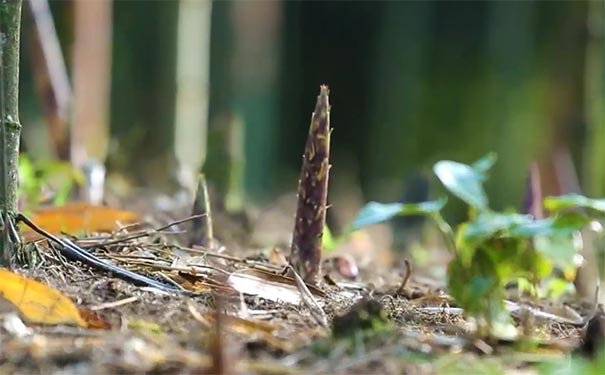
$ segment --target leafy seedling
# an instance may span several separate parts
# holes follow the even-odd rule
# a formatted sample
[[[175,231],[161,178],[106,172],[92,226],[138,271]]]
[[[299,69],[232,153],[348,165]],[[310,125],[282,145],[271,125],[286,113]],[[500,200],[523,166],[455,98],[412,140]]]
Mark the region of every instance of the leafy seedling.
[[[550,197],[545,200],[545,206],[555,215],[544,219],[537,219],[529,215],[495,212],[490,209],[487,197],[482,185],[496,157],[491,154],[472,165],[440,160],[434,167],[434,172],[449,192],[467,203],[473,213],[469,221],[461,224],[456,231],[456,256],[448,266],[448,285],[450,293],[469,315],[475,317],[479,324],[479,334],[507,338],[517,336],[509,314],[504,307],[505,287],[509,282],[522,280],[537,287],[540,282],[551,276],[554,267],[567,268],[574,265],[574,258],[582,248],[574,238],[580,229],[590,222],[589,217],[565,210],[584,206],[605,212],[605,205],[601,206],[601,200],[595,200],[580,196]]]
[[[439,211],[446,205],[446,199],[414,204],[393,203],[387,204],[372,202],[363,207],[351,228],[357,230],[369,225],[380,223],[401,215],[426,215],[432,218],[446,237],[448,246],[454,257],[448,266],[447,276],[448,290],[457,303],[478,322],[478,335],[502,338],[512,338],[518,335],[504,304],[505,288],[508,283],[515,282],[527,290],[539,291],[540,282],[548,279],[552,280],[553,268],[561,269],[565,275],[573,274],[578,265],[576,260],[582,244],[577,240],[578,232],[592,220],[584,214],[578,213],[578,208],[586,208],[605,213],[605,199],[592,199],[578,195],[569,195],[558,197],[549,197],[544,200],[544,207],[551,212],[551,216],[546,218],[512,212],[496,212],[490,209],[488,197],[482,185],[487,180],[489,171],[496,161],[496,155],[492,152],[471,165],[447,160],[437,162],[434,166],[434,173],[450,193],[469,205],[470,220],[459,225],[454,232],[441,216]],[[560,292],[565,289],[563,283],[549,283]],[[540,199],[540,195],[533,192],[530,200]],[[540,207],[542,202],[530,202],[533,207]],[[536,178],[535,170],[532,179]],[[532,213],[540,212],[534,209]]]

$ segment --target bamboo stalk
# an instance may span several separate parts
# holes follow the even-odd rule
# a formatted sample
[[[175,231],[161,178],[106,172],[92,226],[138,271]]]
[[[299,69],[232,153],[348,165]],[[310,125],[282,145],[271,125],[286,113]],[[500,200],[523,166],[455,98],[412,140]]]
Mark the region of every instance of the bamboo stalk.
[[[209,77],[210,26],[212,2],[208,1],[188,0],[180,0],[178,22],[176,80],[177,86],[175,116],[174,152],[178,163],[178,177],[180,184],[188,190],[194,192],[196,185],[196,178],[206,158],[207,140],[208,95]]]
[[[51,12],[49,7],[48,0],[29,0],[28,4],[35,31],[32,33],[31,42],[32,68],[34,73],[35,87],[44,111],[55,154],[60,160],[69,160],[69,135],[67,126],[69,118],[70,104],[72,93],[63,56]]]
[[[112,7],[112,0],[100,0],[96,1],[75,1],[75,35],[73,59],[73,83],[74,87],[73,106],[70,146],[70,157],[73,165],[83,170],[87,183],[81,194],[82,198],[91,203],[99,204],[103,197],[103,188],[105,177],[105,170],[104,166],[109,140],[109,118],[111,69]]]
[[[7,0],[0,3],[0,41],[2,41],[0,51],[0,113],[1,117],[0,132],[0,155],[2,159],[0,166],[0,212],[2,216],[2,237],[0,241],[0,264],[10,267],[12,261],[14,244],[11,240],[10,229],[14,227],[14,215],[17,208],[18,169],[19,144],[21,127],[18,110],[19,74],[19,44],[20,36],[21,0]]]

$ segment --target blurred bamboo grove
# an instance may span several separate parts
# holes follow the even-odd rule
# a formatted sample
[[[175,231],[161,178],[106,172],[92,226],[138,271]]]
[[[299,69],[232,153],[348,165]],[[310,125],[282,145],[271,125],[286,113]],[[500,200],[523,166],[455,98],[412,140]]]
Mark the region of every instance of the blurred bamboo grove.
[[[241,191],[250,199],[265,201],[281,191],[294,191],[312,108],[320,84],[329,84],[331,91],[333,138],[332,197],[350,186],[361,185],[365,199],[392,201],[402,198],[414,176],[427,176],[432,163],[442,158],[471,162],[492,149],[501,159],[488,184],[494,207],[520,207],[529,165],[534,159],[540,164],[546,194],[578,189],[591,196],[605,196],[605,162],[604,1],[459,1],[439,2],[421,1],[355,2],[337,1],[228,1],[177,0],[171,1],[113,1],[110,19],[90,17],[89,28],[103,30],[102,22],[112,28],[98,37],[110,36],[110,91],[107,150],[95,151],[100,159],[106,156],[109,172],[122,172],[138,183],[171,190],[178,164],[189,163],[191,169],[203,164],[210,180],[230,195],[233,208],[242,204]],[[54,156],[45,128],[40,96],[35,96],[31,48],[33,32],[32,19],[24,13],[21,72],[21,115],[24,126],[24,146],[32,156],[40,158]],[[49,2],[71,83],[77,93],[86,92],[86,66],[78,67],[77,37],[78,24],[74,1]],[[566,183],[576,172],[580,186]],[[94,144],[103,148],[103,135],[96,135]]]

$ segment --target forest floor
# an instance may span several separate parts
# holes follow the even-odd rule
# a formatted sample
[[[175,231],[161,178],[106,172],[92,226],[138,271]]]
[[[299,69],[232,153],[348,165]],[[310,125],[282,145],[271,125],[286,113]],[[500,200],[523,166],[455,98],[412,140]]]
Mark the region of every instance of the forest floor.
[[[15,307],[0,303],[0,374],[212,373],[225,374],[523,374],[554,373],[581,374],[590,362],[578,362],[576,352],[582,345],[584,325],[568,320],[557,319],[561,315],[535,314],[555,309],[548,301],[522,301],[511,297],[511,304],[526,307],[514,309],[515,322],[524,334],[521,339],[510,342],[478,339],[474,334],[474,325],[448,296],[442,281],[434,281],[422,276],[421,271],[394,265],[389,267],[371,261],[361,264],[355,280],[348,280],[333,271],[316,286],[304,288],[291,277],[283,275],[284,258],[274,249],[251,249],[246,245],[190,249],[177,245],[187,229],[187,221],[170,227],[170,231],[155,231],[145,227],[126,227],[112,234],[73,241],[104,261],[153,278],[175,288],[175,292],[134,285],[113,275],[67,259],[49,241],[39,241],[36,246],[39,258],[36,266],[18,268],[15,272],[55,288],[74,301],[77,306],[93,313],[109,329],[88,329],[65,325],[16,325],[9,318]],[[584,318],[595,311],[591,304],[568,303],[567,308]],[[241,237],[224,231],[217,222],[217,230],[225,239]],[[598,306],[597,315],[603,316],[603,306]]]

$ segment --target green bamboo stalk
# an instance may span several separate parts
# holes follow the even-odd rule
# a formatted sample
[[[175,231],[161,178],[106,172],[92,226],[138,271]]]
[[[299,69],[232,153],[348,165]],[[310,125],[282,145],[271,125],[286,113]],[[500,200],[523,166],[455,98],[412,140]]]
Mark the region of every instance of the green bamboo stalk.
[[[179,7],[177,41],[176,81],[177,87],[175,107],[175,122],[174,151],[178,165],[177,177],[181,185],[189,191],[194,192],[196,185],[196,177],[205,161],[207,152],[207,133],[210,35],[211,11],[212,4],[210,1],[180,0]]]
[[[0,264],[10,267],[13,254],[13,248],[15,244],[11,242],[9,230],[13,222],[13,217],[17,207],[18,171],[19,142],[21,127],[18,114],[19,52],[21,5],[21,0],[3,0],[0,4],[0,39],[1,43],[0,54],[0,113],[1,117],[0,132],[0,156],[3,160],[0,164],[0,213],[2,217],[2,238],[0,242]]]
[[[48,1],[49,0],[28,0],[28,4],[34,30],[31,34],[31,67],[33,72],[36,93],[42,105],[48,127],[48,131],[56,157],[60,160],[69,160],[69,134],[68,125],[72,94],[66,66]]]
[[[304,154],[298,189],[298,199],[296,216],[291,247],[290,262],[297,273],[308,283],[315,284],[320,270],[323,232],[325,223],[329,173],[330,166],[329,162],[330,146],[330,119],[329,90],[328,86],[322,85],[320,91],[312,118]]]
[[[602,82],[605,78],[605,20],[605,3],[596,1],[588,4],[588,42],[586,54],[585,77],[585,113],[588,124],[588,134],[584,151],[584,184],[585,192],[591,196],[600,197],[605,195],[605,86]]]

